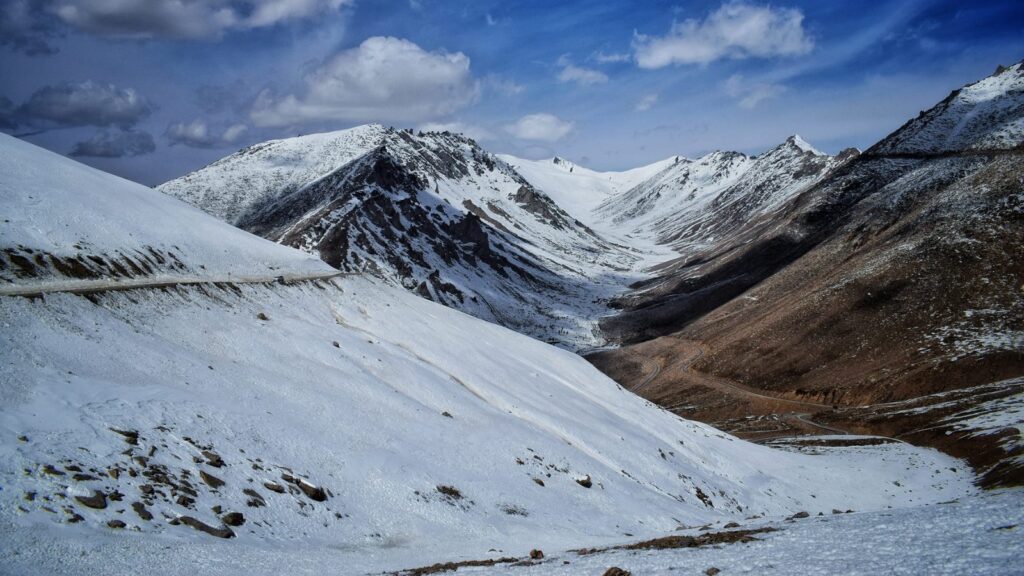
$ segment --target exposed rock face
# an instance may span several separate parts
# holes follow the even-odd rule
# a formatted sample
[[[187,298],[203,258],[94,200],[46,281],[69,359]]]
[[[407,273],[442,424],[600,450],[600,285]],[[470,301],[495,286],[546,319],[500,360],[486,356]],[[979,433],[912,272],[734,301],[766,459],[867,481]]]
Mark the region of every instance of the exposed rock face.
[[[420,133],[369,126],[330,135],[319,135],[269,143],[244,150],[199,172],[162,186],[161,190],[191,202],[255,234],[314,253],[329,264],[346,272],[366,272],[381,276],[421,296],[538,337],[570,343],[574,339],[593,340],[592,322],[606,310],[594,298],[620,289],[612,274],[627,267],[638,258],[624,247],[610,244],[557,206],[507,164],[479,148],[472,140],[450,133]],[[274,158],[296,162],[293,172],[283,171]],[[315,159],[305,163],[292,158],[294,154]]]

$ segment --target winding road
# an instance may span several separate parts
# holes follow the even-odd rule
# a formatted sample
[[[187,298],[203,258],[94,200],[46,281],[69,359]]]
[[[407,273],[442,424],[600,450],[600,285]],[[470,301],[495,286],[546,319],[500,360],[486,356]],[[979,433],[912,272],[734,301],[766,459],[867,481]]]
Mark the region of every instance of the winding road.
[[[634,393],[640,394],[650,390],[655,381],[664,378],[671,378],[674,374],[682,377],[688,382],[719,391],[729,396],[750,398],[792,408],[793,412],[781,413],[778,415],[787,420],[830,433],[848,435],[848,431],[815,422],[809,418],[813,413],[832,409],[831,405],[779,397],[748,387],[726,378],[711,375],[693,369],[693,364],[705,355],[707,348],[702,343],[691,341],[679,341],[673,351],[678,354],[667,366],[657,359],[646,360],[653,363],[653,367],[641,381],[630,389]],[[677,405],[663,406],[666,410],[673,412],[690,404],[685,402]]]
[[[284,273],[272,275],[242,276],[230,275],[201,277],[197,276],[150,276],[126,279],[70,280],[59,280],[22,284],[0,285],[0,296],[11,296],[34,297],[55,293],[90,294],[99,292],[205,284],[263,284],[277,282],[287,283],[335,278],[347,274],[339,271],[292,274]]]

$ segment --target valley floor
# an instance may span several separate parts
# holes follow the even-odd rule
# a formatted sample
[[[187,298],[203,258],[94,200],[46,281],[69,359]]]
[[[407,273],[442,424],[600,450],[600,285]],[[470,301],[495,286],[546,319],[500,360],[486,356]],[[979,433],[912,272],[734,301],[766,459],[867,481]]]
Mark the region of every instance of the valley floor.
[[[666,574],[703,574],[716,567],[723,576],[734,574],[783,575],[876,575],[880,574],[937,575],[989,574],[1004,575],[1024,574],[1024,564],[1021,560],[1024,547],[1024,489],[1007,489],[966,497],[948,503],[898,510],[816,517],[770,525],[778,530],[754,535],[757,541],[706,547],[643,551],[621,550],[582,556],[571,553],[561,554],[540,565],[525,568],[513,567],[488,572],[523,576],[601,574],[614,565],[636,576]]]
[[[770,528],[774,530],[754,534],[752,541],[673,549],[611,550],[583,555],[576,552],[548,550],[545,559],[532,564],[523,556],[514,563],[479,567],[460,567],[453,574],[559,575],[601,575],[612,566],[631,572],[634,576],[666,574],[703,574],[715,567],[725,576],[732,574],[873,575],[883,574],[976,575],[1024,575],[1024,488],[988,491],[939,504],[871,512],[817,516],[791,521],[750,521],[735,530]],[[396,547],[333,547],[311,548],[214,540],[191,540],[183,553],[180,536],[96,532],[92,529],[40,524],[30,529],[14,528],[7,520],[0,523],[0,574],[108,574],[112,575],[217,573],[222,574],[380,574],[402,565],[412,567],[423,558]],[[720,535],[719,528],[710,533],[694,529],[677,532],[671,536]],[[496,549],[492,559],[510,556]]]

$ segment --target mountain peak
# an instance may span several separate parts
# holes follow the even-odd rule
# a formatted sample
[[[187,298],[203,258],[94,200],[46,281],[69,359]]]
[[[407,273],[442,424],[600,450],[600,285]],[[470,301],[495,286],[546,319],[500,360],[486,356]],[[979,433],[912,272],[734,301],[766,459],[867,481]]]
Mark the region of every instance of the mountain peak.
[[[824,153],[815,148],[798,134],[790,135],[785,142],[787,144],[795,147],[804,152],[808,152],[815,155],[821,156],[825,155]]]

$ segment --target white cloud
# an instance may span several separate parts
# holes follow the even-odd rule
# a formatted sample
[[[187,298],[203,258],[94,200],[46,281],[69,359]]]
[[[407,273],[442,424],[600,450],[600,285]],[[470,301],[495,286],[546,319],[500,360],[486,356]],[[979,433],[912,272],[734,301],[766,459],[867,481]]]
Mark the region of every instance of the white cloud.
[[[674,23],[668,35],[660,37],[638,35],[634,40],[635,60],[641,68],[653,69],[675,64],[705,64],[721,59],[764,58],[778,56],[795,56],[808,53],[813,47],[813,41],[807,35],[803,27],[803,13],[799,9],[752,5],[740,2],[730,2],[722,5],[703,20],[690,19]]]
[[[483,141],[493,139],[494,135],[488,130],[480,126],[456,121],[446,123],[430,122],[420,125],[418,129],[425,132],[442,132],[446,131],[462,134],[477,141]]]
[[[609,76],[597,70],[575,66],[567,55],[562,55],[557,62],[557,66],[562,68],[558,76],[558,80],[564,83],[571,82],[575,82],[580,85],[585,86],[607,82]]]
[[[570,64],[562,69],[558,76],[559,82],[575,82],[584,86],[607,82],[609,76],[599,71],[580,67]]]
[[[470,59],[464,53],[430,52],[407,40],[390,37],[371,37],[357,47],[338,53],[305,77],[305,91],[279,97],[266,90],[259,94],[251,112],[251,118],[257,126],[285,126],[320,121],[343,121],[418,122],[446,116],[476,101],[480,91],[480,84],[470,74]]]
[[[562,139],[573,130],[574,124],[547,113],[538,113],[524,116],[512,124],[505,126],[506,131],[519,139],[552,142]]]
[[[628,62],[632,60],[632,55],[628,53],[606,53],[599,51],[592,55],[593,60],[603,64]]]
[[[525,91],[525,86],[508,79],[495,74],[491,74],[484,77],[482,81],[483,88],[488,91],[506,96],[512,96],[520,94]]]
[[[222,138],[225,142],[234,143],[249,129],[245,124],[235,124],[225,129]]]
[[[726,81],[725,86],[726,93],[731,97],[737,100],[740,107],[746,109],[752,109],[764,100],[775,97],[785,92],[786,88],[780,84],[764,82],[747,82],[742,75],[735,74]]]
[[[226,128],[222,131],[213,131],[204,120],[197,119],[190,123],[177,123],[169,126],[165,134],[172,145],[178,144],[195,148],[215,148],[229,146],[237,142],[240,137],[248,130],[244,124],[235,124]]]
[[[657,103],[659,96],[658,94],[650,94],[645,96],[637,103],[635,107],[635,111],[643,112],[648,110]]]

